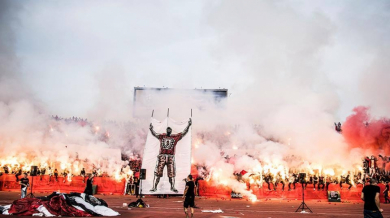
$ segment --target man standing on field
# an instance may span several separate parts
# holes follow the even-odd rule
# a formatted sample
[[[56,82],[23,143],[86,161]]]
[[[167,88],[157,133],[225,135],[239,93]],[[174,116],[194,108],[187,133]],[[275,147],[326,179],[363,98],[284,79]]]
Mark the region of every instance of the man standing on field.
[[[363,189],[362,192],[361,197],[364,202],[364,217],[367,218],[383,218],[382,214],[383,210],[383,209],[380,208],[380,201],[379,197],[380,193],[380,189],[377,185],[377,180],[373,178],[372,178],[370,182],[370,185],[366,185]]]
[[[195,192],[196,188],[195,183],[193,180],[192,175],[189,175],[187,178],[186,186],[184,191],[183,198],[185,198],[184,203],[184,211],[186,215],[186,218],[189,218],[188,213],[188,207],[192,208],[191,209],[191,218],[193,217],[194,210],[195,204]]]

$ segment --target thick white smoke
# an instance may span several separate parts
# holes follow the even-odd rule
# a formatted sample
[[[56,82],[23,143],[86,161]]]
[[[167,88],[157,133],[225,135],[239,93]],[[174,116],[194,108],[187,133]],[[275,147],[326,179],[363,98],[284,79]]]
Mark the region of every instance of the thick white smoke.
[[[71,71],[84,72],[85,68],[77,66],[84,64],[95,70],[89,78],[94,84],[85,84],[85,93],[72,93],[72,86],[66,86],[67,98],[57,98],[74,103],[68,107],[75,109],[74,102],[78,102],[92,125],[84,126],[54,121],[50,116],[54,107],[68,113],[63,100],[41,103],[21,77],[18,58],[15,53],[15,36],[14,27],[18,25],[18,14],[22,6],[6,1],[1,1],[0,58],[0,159],[15,158],[20,162],[25,160],[55,163],[59,166],[77,161],[78,167],[100,167],[109,172],[116,172],[122,163],[117,159],[103,156],[107,151],[118,151],[128,155],[141,154],[148,129],[148,118],[154,108],[154,118],[163,119],[170,107],[170,116],[180,121],[188,118],[193,108],[193,164],[207,167],[199,173],[248,195],[245,185],[236,181],[232,174],[245,170],[254,173],[262,173],[268,169],[286,172],[290,170],[312,172],[330,169],[355,170],[364,151],[357,149],[350,151],[342,136],[334,131],[333,122],[344,116],[355,106],[362,104],[372,107],[376,115],[383,116],[389,110],[386,80],[388,76],[389,38],[388,3],[375,2],[369,6],[372,10],[364,10],[366,3],[344,2],[331,6],[321,3],[278,1],[244,1],[199,2],[201,6],[190,4],[187,9],[179,12],[168,2],[162,9],[143,5],[136,7],[123,2],[107,5],[103,2],[94,2],[98,9],[110,8],[118,10],[117,16],[106,16],[103,23],[99,13],[94,14],[94,7],[84,15],[72,16],[72,25],[62,25],[72,10],[83,8],[88,2],[69,4],[62,8],[63,16],[54,16],[53,21],[44,18],[56,10],[52,8],[38,17],[33,17],[30,21],[46,19],[48,26],[60,26],[71,33],[69,41],[60,31],[52,30],[54,44],[69,44],[72,49],[62,48],[73,56],[78,49],[73,46],[86,44],[86,56],[91,55],[92,59],[76,56],[85,63],[71,58],[50,62],[53,70],[57,65],[62,79],[66,73],[62,62],[73,59]],[[182,90],[150,94],[157,97],[142,110],[142,115],[133,117],[132,88],[138,85],[179,88],[206,85],[212,88],[229,88],[229,97],[216,106],[211,96],[206,95],[199,99],[190,99],[191,91],[187,94]],[[136,15],[142,17],[139,11],[150,11],[153,19],[137,19],[126,17],[129,11],[124,12],[117,7],[137,11]],[[181,23],[177,17],[187,20],[187,15],[196,21]],[[138,20],[144,20],[142,28],[138,25]],[[128,23],[122,21],[131,21],[132,27],[127,29]],[[88,31],[80,31],[89,26],[94,26]],[[32,12],[39,12],[38,8],[31,7]],[[174,17],[164,18],[175,11]],[[85,100],[80,96],[91,96]],[[217,179],[214,174],[209,172],[218,172]],[[100,163],[103,158],[108,164]],[[26,75],[30,69],[23,69]],[[150,31],[140,31],[143,27]],[[56,92],[58,96],[65,94]]]
[[[145,136],[145,132],[140,131],[137,125],[133,123],[123,123],[117,124],[105,123],[105,129],[96,130],[103,121],[96,119],[95,123],[91,122],[81,125],[84,122],[60,121],[53,119],[45,104],[40,102],[32,93],[30,87],[23,81],[18,59],[15,53],[15,38],[14,29],[20,23],[17,16],[22,6],[12,1],[2,1],[0,7],[0,91],[0,163],[2,172],[5,165],[13,169],[20,167],[27,171],[32,164],[41,167],[51,167],[54,171],[56,167],[61,173],[66,169],[77,176],[82,168],[86,168],[87,172],[91,172],[93,168],[98,169],[111,175],[119,173],[123,164],[121,157],[122,152],[130,156],[140,152]],[[91,113],[91,117],[98,113],[105,119],[129,117],[129,108],[116,98],[119,90],[117,83],[122,79],[117,77],[110,81],[102,75],[102,89],[115,94],[107,97],[104,92],[100,94],[105,102],[112,101],[109,109],[105,108],[101,102],[96,103],[97,110]],[[102,140],[111,134],[112,140]],[[111,117],[107,116],[110,111]],[[114,102],[118,107],[113,106]]]

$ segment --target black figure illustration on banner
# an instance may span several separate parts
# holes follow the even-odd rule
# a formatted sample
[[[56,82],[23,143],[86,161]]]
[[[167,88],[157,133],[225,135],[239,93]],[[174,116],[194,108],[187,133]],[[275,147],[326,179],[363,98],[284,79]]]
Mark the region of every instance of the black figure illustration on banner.
[[[170,190],[176,193],[178,192],[175,186],[175,177],[176,173],[175,162],[175,149],[178,142],[180,140],[186,135],[192,123],[191,117],[186,128],[185,128],[183,132],[176,134],[172,134],[172,129],[169,127],[167,127],[166,132],[161,134],[156,133],[153,129],[153,125],[150,123],[150,130],[153,136],[157,138],[160,142],[160,149],[159,154],[157,157],[157,161],[154,173],[153,188],[149,191],[153,192],[157,191],[157,187],[161,177],[163,176],[163,171],[166,165],[167,167],[167,172],[169,180],[171,186]]]

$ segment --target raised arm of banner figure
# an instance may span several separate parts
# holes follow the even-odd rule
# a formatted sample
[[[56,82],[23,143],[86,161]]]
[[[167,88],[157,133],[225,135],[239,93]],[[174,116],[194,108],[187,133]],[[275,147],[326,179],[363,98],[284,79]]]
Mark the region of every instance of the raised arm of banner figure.
[[[150,130],[153,136],[157,138],[158,139],[160,135],[161,134],[159,134],[154,131],[152,123],[150,123]]]
[[[182,139],[188,132],[189,128],[192,124],[192,121],[190,117],[188,123],[188,124],[186,128],[185,128],[181,134],[182,134],[181,137]]]

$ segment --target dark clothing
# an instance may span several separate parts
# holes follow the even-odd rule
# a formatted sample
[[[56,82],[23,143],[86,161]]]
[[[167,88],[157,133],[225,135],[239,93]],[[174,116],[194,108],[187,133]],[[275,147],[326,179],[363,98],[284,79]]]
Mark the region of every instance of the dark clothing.
[[[347,175],[346,179],[345,177],[345,184],[348,184],[349,185],[348,189],[351,189],[352,185],[350,178],[350,175]],[[340,186],[342,189],[343,180],[341,180],[340,182]]]
[[[291,181],[288,185],[289,189],[291,189],[291,185],[293,185],[294,190],[296,187],[296,182],[291,183]]]
[[[375,200],[376,193],[380,193],[380,189],[378,186],[372,185],[368,185],[364,187],[362,191],[364,194],[364,210],[375,211],[379,211],[379,210],[376,205]]]
[[[27,178],[21,178],[20,181],[22,184],[25,184],[20,186],[22,187],[20,188],[24,188],[25,186],[23,185],[28,185],[27,186],[29,185],[29,179]]]
[[[330,184],[330,182],[326,182],[326,189],[327,191]]]
[[[195,181],[196,191],[195,195],[198,196],[200,196],[199,189],[199,180],[203,180],[203,179],[198,177]]]
[[[265,182],[268,184],[268,190],[271,190],[271,186],[269,185],[272,184],[268,181]]]
[[[306,181],[302,181],[301,184],[303,189],[306,189],[308,183]]]
[[[184,208],[192,207],[192,209],[195,205],[194,201],[195,197],[196,196],[186,196],[185,199],[184,204]]]
[[[322,190],[320,189],[324,190],[325,185],[324,182],[319,182],[318,185],[318,190]]]
[[[185,197],[194,197],[195,195],[194,189],[195,187],[195,183],[193,181],[189,181],[186,183],[186,187],[188,187]]]
[[[285,184],[283,180],[279,182],[282,184],[282,190],[284,190],[285,186]],[[277,182],[276,181],[274,185],[274,189],[275,191],[279,183],[278,181]]]
[[[379,211],[364,210],[364,218],[383,218],[382,213]]]
[[[135,189],[135,193],[137,199],[140,193],[139,192],[139,190],[140,180],[136,177],[135,177],[134,181]]]
[[[266,182],[268,186],[268,190],[272,190],[271,189],[270,185],[273,179],[270,174],[269,174],[265,176],[265,182]]]
[[[88,179],[86,185],[86,187],[84,193],[90,195],[94,194],[93,193],[92,185],[93,179],[89,178]]]
[[[191,207],[193,208],[195,205],[194,201],[195,199],[195,185],[194,181],[188,181],[186,184],[187,191],[185,195],[184,207],[186,208]]]
[[[58,171],[56,170],[55,169],[54,174],[56,181],[58,181]]]
[[[21,174],[22,173],[19,173],[15,174],[15,175],[17,183],[18,181],[19,183],[19,177]]]
[[[321,188],[323,190],[325,185],[324,181],[324,177],[322,176],[320,176],[319,179],[318,187],[319,191]]]
[[[390,200],[388,196],[389,188],[389,184],[386,184],[384,192],[385,203],[389,203],[388,202],[390,203]]]
[[[351,189],[352,187],[352,183],[350,181],[346,181],[348,182],[345,182],[345,184],[349,185],[348,189]],[[341,180],[340,184],[340,188],[342,188],[342,186],[343,182]]]
[[[313,187],[315,190],[317,183],[318,185],[318,178],[319,177],[315,176],[313,178]],[[317,188],[318,190],[318,187]]]

